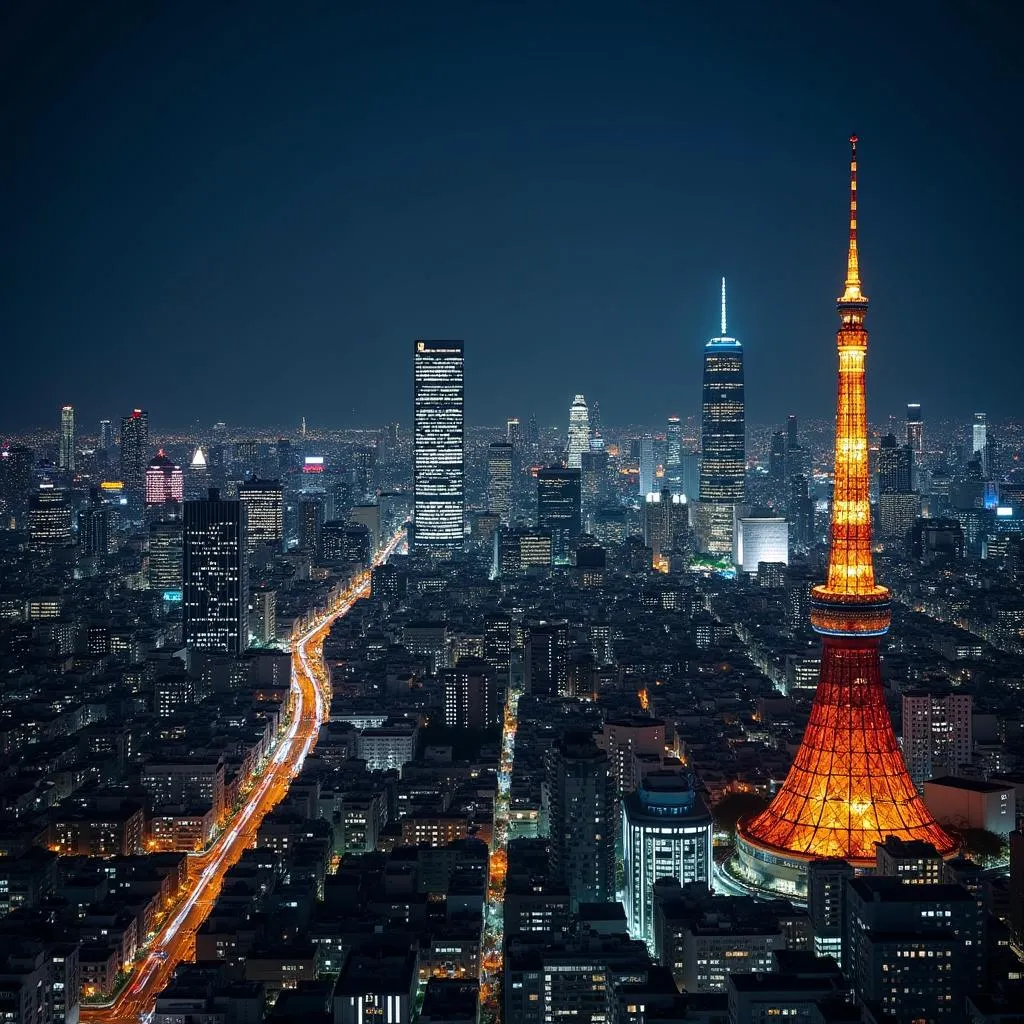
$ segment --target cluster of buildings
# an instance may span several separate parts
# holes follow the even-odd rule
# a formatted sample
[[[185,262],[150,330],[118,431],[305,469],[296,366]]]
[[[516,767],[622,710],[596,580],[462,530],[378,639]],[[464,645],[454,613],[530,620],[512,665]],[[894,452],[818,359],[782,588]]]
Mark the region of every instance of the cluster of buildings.
[[[118,1014],[141,968],[175,954],[175,966],[151,1007],[153,1024],[285,1022],[583,1024],[963,1021],[1007,1024],[1024,1004],[1024,726],[1019,695],[1024,664],[1020,488],[1011,432],[997,439],[980,413],[961,445],[931,441],[919,406],[909,406],[903,444],[887,429],[875,448],[865,417],[866,309],[857,254],[854,139],[848,265],[837,340],[842,369],[835,448],[792,418],[747,449],[742,345],[728,333],[724,281],[720,332],[706,344],[700,418],[670,417],[662,431],[605,429],[597,403],[575,395],[565,431],[510,417],[501,431],[465,427],[463,342],[414,342],[414,429],[230,440],[223,424],[202,437],[163,437],[155,448],[142,409],[83,444],[66,405],[57,438],[0,450],[0,750],[0,1013],[13,1024],[77,1024],[83,1014]],[[314,681],[325,711],[313,746],[205,905],[188,963],[157,941],[209,869],[194,868],[239,816],[263,773],[291,753],[288,728],[297,702],[289,643],[365,582],[368,594],[330,622]],[[384,560],[396,531],[405,530],[407,549]]]

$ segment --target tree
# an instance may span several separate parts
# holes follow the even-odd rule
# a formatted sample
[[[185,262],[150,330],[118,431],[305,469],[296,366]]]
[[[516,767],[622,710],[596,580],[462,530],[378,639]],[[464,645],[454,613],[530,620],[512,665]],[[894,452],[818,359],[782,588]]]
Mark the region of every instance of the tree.
[[[768,806],[768,801],[760,794],[749,792],[732,792],[715,805],[712,811],[717,831],[735,834],[737,823],[740,819],[755,815]]]
[[[960,840],[963,854],[976,862],[983,864],[992,861],[1004,860],[1006,855],[1006,843],[1004,838],[988,830],[977,828],[947,828],[948,831]]]

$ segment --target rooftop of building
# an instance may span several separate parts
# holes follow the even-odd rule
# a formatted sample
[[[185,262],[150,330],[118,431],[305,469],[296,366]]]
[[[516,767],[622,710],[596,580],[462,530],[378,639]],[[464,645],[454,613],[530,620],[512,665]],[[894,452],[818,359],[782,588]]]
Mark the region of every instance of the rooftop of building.
[[[419,1019],[445,1024],[462,1021],[476,1021],[479,1002],[479,981],[445,978],[430,978],[427,983]]]
[[[416,953],[414,949],[395,943],[382,942],[363,945],[350,950],[338,979],[336,991],[338,995],[361,995],[368,992],[396,994],[409,994],[412,985],[416,962]]]
[[[922,840],[904,840],[896,836],[887,836],[884,842],[876,842],[876,851],[883,851],[889,855],[904,858],[937,859],[941,856],[932,844]]]
[[[976,903],[976,897],[959,883],[927,883],[909,884],[898,878],[875,876],[859,876],[850,880],[849,887],[867,902],[886,903]]]
[[[925,781],[925,786],[940,786],[965,790],[983,794],[999,793],[1013,787],[1008,783],[1000,783],[976,779],[952,776],[947,775]]]

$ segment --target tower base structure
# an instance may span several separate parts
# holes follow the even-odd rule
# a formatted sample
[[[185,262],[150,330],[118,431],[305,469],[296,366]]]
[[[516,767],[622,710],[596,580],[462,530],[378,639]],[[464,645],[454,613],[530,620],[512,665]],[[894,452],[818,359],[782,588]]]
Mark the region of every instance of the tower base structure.
[[[821,676],[804,737],[786,780],[767,809],[737,826],[737,850],[726,867],[728,878],[749,890],[801,900],[806,898],[808,863],[819,858],[843,858],[859,873],[875,869],[877,844],[892,836],[906,841],[919,840],[931,843],[942,857],[955,856],[958,845],[935,821],[908,775],[885,702],[879,659],[879,637],[888,626],[888,603],[878,599],[847,607],[816,607],[811,616],[818,632],[823,633]],[[846,633],[854,624],[865,632]]]

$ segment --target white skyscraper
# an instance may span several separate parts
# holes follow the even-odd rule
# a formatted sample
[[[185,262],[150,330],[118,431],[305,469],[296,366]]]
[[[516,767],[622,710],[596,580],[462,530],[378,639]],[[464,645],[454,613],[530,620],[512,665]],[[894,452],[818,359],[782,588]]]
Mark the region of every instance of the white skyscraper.
[[[581,469],[581,454],[589,449],[590,433],[589,413],[587,404],[582,394],[577,394],[571,404],[567,449],[567,468]]]
[[[448,556],[461,549],[464,542],[464,362],[463,341],[417,340],[414,349],[414,541],[416,548]]]

